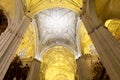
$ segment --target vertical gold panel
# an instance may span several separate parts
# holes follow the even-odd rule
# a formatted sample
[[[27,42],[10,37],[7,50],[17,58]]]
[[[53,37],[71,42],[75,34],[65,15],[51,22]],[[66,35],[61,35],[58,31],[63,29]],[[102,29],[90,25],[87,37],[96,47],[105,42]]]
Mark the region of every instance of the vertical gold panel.
[[[79,32],[80,40],[80,45],[83,53],[86,54],[90,54],[91,53],[89,48],[92,44],[93,46],[92,40],[91,42],[90,36],[89,36],[87,31],[85,27],[84,26],[83,21],[80,26]]]
[[[23,39],[21,41],[20,45],[19,45],[17,50],[16,53],[16,54],[20,56],[22,60],[28,60],[32,58],[30,57],[33,57],[35,53],[35,36],[34,27],[31,25],[29,25],[29,26],[23,37]]]

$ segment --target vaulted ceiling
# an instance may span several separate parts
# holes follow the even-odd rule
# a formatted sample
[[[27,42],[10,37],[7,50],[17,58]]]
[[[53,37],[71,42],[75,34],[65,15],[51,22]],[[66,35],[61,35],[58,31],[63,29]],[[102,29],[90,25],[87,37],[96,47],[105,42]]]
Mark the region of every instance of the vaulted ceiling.
[[[58,76],[54,74],[49,75],[53,70],[53,68],[55,73],[58,73],[62,71],[67,77],[64,77],[62,74],[61,77],[65,79],[68,78],[72,78],[68,80],[72,80],[74,76],[74,67],[69,67],[68,69],[68,65],[75,65],[75,61],[73,56],[67,54],[72,54],[72,52],[63,47],[59,46],[57,46],[48,50],[44,56],[43,57],[43,62],[41,66],[44,68],[47,66],[47,63],[49,63],[50,60],[52,64],[48,64],[50,67],[45,68],[48,70],[45,70],[46,75],[45,77],[50,79],[48,80],[53,80],[54,76]],[[119,11],[120,1],[118,0],[95,0],[95,10],[99,19],[101,19],[105,25],[110,31],[116,39],[120,40],[120,19],[119,21],[120,15],[120,9]],[[33,25],[29,25],[29,26],[23,37],[23,38],[20,43],[16,52],[16,54],[20,55],[20,57],[28,60],[31,58],[29,57],[34,57],[36,48],[36,34]],[[78,34],[79,34],[80,38],[80,42],[79,46],[81,46],[82,52],[85,54],[90,54],[94,52],[97,53],[93,44],[85,28],[83,23],[81,21],[81,23]],[[0,0],[0,8],[1,8],[5,10],[7,14],[11,21],[14,17],[15,7],[14,5],[15,3],[14,1],[16,0]],[[36,12],[38,12],[40,11],[39,9],[35,9],[36,4],[39,3],[40,0],[26,0],[27,4],[26,3],[27,8],[24,7],[25,13],[30,10],[34,9],[36,10],[32,13]],[[69,72],[68,74],[67,70],[71,70],[69,71],[73,72],[71,76],[68,76]],[[82,8],[82,0],[78,0],[81,4],[80,8]],[[56,71],[56,69],[58,70],[58,67],[61,67],[62,69],[58,71]],[[80,9],[80,11],[82,15],[82,11]],[[72,63],[68,63],[69,60]],[[31,16],[31,14],[27,14],[30,16]],[[51,0],[51,1],[55,1],[56,0]],[[46,5],[43,6],[44,9],[44,6],[48,6]],[[57,79],[59,78],[57,77],[56,77]],[[63,57],[66,56],[68,57]],[[59,62],[58,60],[59,57]],[[57,58],[57,63],[56,61]],[[44,1],[46,0],[42,0]],[[41,10],[43,10],[42,8]],[[42,70],[44,70],[43,68]],[[58,1],[60,0],[57,0]],[[52,59],[54,60],[51,60]],[[51,67],[52,66],[52,69]],[[62,70],[63,69],[65,70]]]

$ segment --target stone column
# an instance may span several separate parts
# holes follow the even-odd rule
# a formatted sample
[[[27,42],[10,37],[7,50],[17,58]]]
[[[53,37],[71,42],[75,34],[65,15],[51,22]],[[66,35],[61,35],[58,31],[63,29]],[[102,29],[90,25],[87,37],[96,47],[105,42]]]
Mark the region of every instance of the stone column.
[[[26,31],[26,29],[29,23],[29,19],[26,17],[22,20],[24,20],[23,24],[19,26],[22,28],[17,32],[15,36],[11,42],[10,45],[8,45],[6,50],[4,52],[0,59],[0,77],[1,79],[0,80],[2,80],[3,79],[6,72],[10,64],[13,59],[13,57],[15,53],[15,51],[16,51],[19,44],[25,31]],[[26,23],[27,21],[27,25]]]
[[[86,60],[85,57],[81,56],[83,57],[80,57],[77,61],[77,71],[79,78],[79,80],[90,80],[90,68],[89,67],[91,66],[88,65]]]
[[[15,13],[14,20],[10,22],[10,25],[9,23],[7,28],[3,34],[1,34],[0,39],[0,46],[1,44],[0,49],[0,55],[1,53],[0,57],[1,59],[1,57],[7,48],[8,46],[11,42],[20,28],[22,28],[19,26],[23,23],[21,22],[24,15],[23,8],[21,0],[15,0],[15,4],[16,8],[15,9]]]
[[[103,64],[107,71],[108,75],[109,75],[111,80],[120,80],[120,75],[119,77],[120,71],[120,52],[119,48],[120,50],[120,45],[116,39],[115,41],[115,39],[112,35],[104,26],[104,24],[102,24],[102,23],[98,18],[96,15],[95,11],[94,10],[94,0],[87,0],[86,4],[87,3],[86,11],[87,10],[82,17],[84,24],[96,48],[101,59]]]
[[[27,80],[39,80],[40,68],[40,61],[39,61],[36,59],[35,58],[32,62],[30,69],[30,71],[28,75]]]
[[[15,12],[15,16],[13,21],[9,24],[7,29],[0,37],[0,80],[3,80],[5,74],[10,64],[13,59],[13,57],[22,37],[27,28],[29,24],[30,20],[28,17],[24,16],[22,4],[21,0],[15,0],[15,5],[16,7]]]

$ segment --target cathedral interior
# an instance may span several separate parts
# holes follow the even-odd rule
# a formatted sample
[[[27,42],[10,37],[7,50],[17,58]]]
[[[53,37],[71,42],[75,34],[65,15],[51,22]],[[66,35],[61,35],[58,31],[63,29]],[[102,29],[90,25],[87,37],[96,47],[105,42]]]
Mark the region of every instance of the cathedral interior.
[[[120,22],[120,9],[119,11],[120,4],[120,0],[0,0],[0,80],[120,80]]]

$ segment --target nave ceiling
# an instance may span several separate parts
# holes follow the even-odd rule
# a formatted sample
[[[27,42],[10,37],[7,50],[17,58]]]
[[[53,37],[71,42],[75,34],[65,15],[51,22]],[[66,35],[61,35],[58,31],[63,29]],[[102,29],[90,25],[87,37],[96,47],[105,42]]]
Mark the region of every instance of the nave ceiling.
[[[59,74],[62,70],[63,73],[60,73],[65,75],[68,77],[60,76],[64,78],[72,78],[68,80],[73,80],[75,75],[74,75],[76,64],[73,56],[71,51],[66,48],[59,46],[55,46],[47,51],[45,55],[43,56],[42,65],[41,63],[42,67],[43,68],[49,65],[50,66],[45,69],[41,69],[46,73],[45,77],[48,78],[50,79],[48,80],[53,80],[54,76],[56,76],[55,74],[51,74],[51,76],[49,76],[49,75],[53,69],[54,71],[54,72]],[[120,3],[119,0],[95,0],[95,10],[99,18],[105,25],[115,38],[120,41],[120,27],[119,12],[120,14],[119,5]],[[35,31],[34,25],[32,25],[32,21],[31,23],[28,27],[20,43],[16,52],[16,54],[20,56],[23,62],[24,61],[31,61],[32,58],[33,60],[36,50],[36,35],[37,33]],[[78,32],[79,38],[79,45],[81,48],[83,54],[97,54],[97,52],[88,34],[82,21],[81,22]],[[24,0],[22,1],[27,3],[23,5],[25,15],[26,15],[31,18],[35,18],[33,16],[37,13],[41,11],[47,9],[45,8],[53,4],[47,5],[43,5],[42,7],[39,5],[47,1],[43,0],[42,1],[44,2],[40,3],[38,2],[41,0],[28,0],[24,1]],[[14,4],[15,4],[14,0],[0,0],[0,8],[4,9],[6,13],[6,14],[9,18],[9,19],[11,22],[14,18],[15,7]],[[82,11],[83,5],[83,1],[81,0],[77,0],[80,2],[75,4],[75,5],[81,9],[76,13],[79,13],[80,15],[84,12]],[[55,1],[62,7],[62,5],[60,4],[59,3],[60,0],[48,0],[52,3],[56,2]],[[69,70],[72,72],[71,76],[69,76],[69,72],[66,71]],[[67,65],[71,65],[71,64],[74,66],[69,67],[69,69]],[[75,8],[75,6],[71,6],[74,7],[72,8],[77,10],[78,8]],[[79,4],[81,4],[81,6],[79,6],[76,5]],[[52,64],[48,63],[50,62],[50,60]],[[59,67],[63,69],[58,69]],[[52,60],[51,61],[52,57],[54,59]],[[63,56],[67,56],[67,58],[65,57]],[[72,55],[67,55],[70,54]],[[118,5],[116,5],[117,3]],[[37,5],[37,9],[36,7]],[[50,8],[52,8],[51,6]],[[57,59],[57,63],[56,61]],[[57,76],[56,78],[58,78]],[[52,55],[49,55],[50,54]],[[69,63],[70,62],[72,63]],[[57,71],[58,70],[60,71]]]

